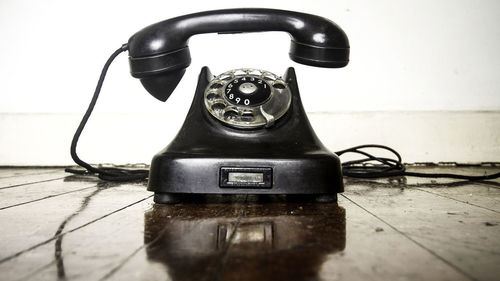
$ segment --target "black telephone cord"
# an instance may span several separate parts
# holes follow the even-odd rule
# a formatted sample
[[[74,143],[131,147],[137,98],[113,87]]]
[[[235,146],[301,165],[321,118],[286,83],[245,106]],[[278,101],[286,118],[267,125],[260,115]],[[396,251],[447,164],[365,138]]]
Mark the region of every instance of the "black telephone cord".
[[[83,174],[96,173],[100,179],[108,181],[118,181],[122,182],[129,181],[142,180],[147,178],[149,171],[142,169],[102,168],[98,168],[91,165],[80,159],[76,151],[77,144],[81,134],[93,110],[99,96],[107,71],[114,59],[121,53],[127,50],[128,48],[127,44],[123,44],[120,48],[115,51],[107,60],[102,70],[95,90],[91,101],[86,112],[81,121],[73,137],[70,150],[71,156],[75,163],[87,170],[80,170],[69,168],[65,169],[66,172],[77,174]]]
[[[366,144],[335,152],[339,157],[343,154],[348,153],[355,153],[360,154],[366,157],[361,159],[349,161],[342,163],[342,171],[344,176],[356,178],[379,178],[397,176],[409,176],[427,178],[448,178],[466,180],[486,180],[500,178],[500,172],[488,175],[480,176],[476,176],[445,173],[428,173],[408,172],[399,153],[393,149],[384,145]],[[396,159],[375,156],[362,150],[366,148],[376,148],[388,151],[395,155]]]
[[[440,173],[424,173],[408,172],[402,161],[400,154],[393,149],[383,145],[368,144],[358,146],[335,152],[339,157],[343,154],[348,153],[355,153],[360,154],[366,157],[361,159],[349,161],[342,163],[343,175],[348,177],[359,178],[379,178],[397,176],[408,176],[430,178],[449,178],[467,180],[486,180],[500,178],[500,173],[481,176],[473,176],[456,174]],[[144,169],[100,168],[94,167],[79,158],[76,151],[77,144],[80,136],[93,110],[96,103],[104,81],[107,71],[110,65],[117,56],[128,49],[127,43],[118,48],[108,59],[103,68],[90,104],[75,133],[71,145],[71,156],[75,163],[87,170],[81,170],[68,168],[64,171],[76,174],[97,174],[100,179],[108,181],[118,181],[123,182],[147,179],[149,171]],[[362,150],[360,150],[366,148],[376,148],[386,150],[395,155],[396,159],[375,156]],[[372,164],[374,162],[379,164],[373,165],[365,165],[369,163]]]

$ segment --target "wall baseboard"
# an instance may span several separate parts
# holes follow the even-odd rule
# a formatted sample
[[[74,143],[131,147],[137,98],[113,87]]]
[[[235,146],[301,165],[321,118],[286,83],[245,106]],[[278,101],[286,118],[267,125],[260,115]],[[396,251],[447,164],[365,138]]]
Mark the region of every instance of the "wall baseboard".
[[[496,162],[500,161],[500,111],[447,111],[405,112],[348,112],[308,113],[310,121],[322,143],[332,151],[336,151],[357,145],[371,143],[387,145],[397,150],[402,156],[404,162],[458,162],[463,163]],[[81,137],[78,149],[79,156],[89,163],[113,163],[117,164],[138,163],[148,163],[153,155],[166,146],[178,131],[184,119],[182,115],[170,113],[161,114],[155,113],[132,114],[122,113],[94,113]],[[0,113],[0,165],[24,166],[29,165],[72,165],[69,148],[73,134],[81,118],[81,114],[63,113],[38,113],[34,114]]]

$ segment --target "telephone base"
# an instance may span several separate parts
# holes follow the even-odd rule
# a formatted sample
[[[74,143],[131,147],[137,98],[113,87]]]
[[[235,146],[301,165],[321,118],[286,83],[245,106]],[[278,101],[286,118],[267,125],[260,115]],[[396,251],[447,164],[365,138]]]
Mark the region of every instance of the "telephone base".
[[[229,145],[222,150],[214,149],[201,153],[176,153],[167,149],[159,153],[153,158],[149,175],[148,190],[155,192],[155,202],[175,203],[201,195],[239,195],[243,194],[262,195],[288,195],[292,199],[310,201],[311,198],[319,202],[330,202],[335,201],[337,193],[343,191],[341,168],[340,160],[333,154],[327,151],[319,150],[312,154],[298,155],[292,155],[291,151],[286,152],[282,151],[279,155],[270,156],[250,154],[246,155],[236,155]]]
[[[291,103],[289,111],[271,126],[263,128],[246,130],[229,127],[210,115],[204,104],[204,92],[213,77],[206,66],[201,71],[193,103],[185,121],[178,134],[164,150],[155,155],[152,161],[149,175],[148,190],[155,193],[154,199],[155,203],[170,204],[187,201],[206,195],[286,195],[287,200],[325,202],[336,202],[338,193],[343,192],[343,180],[340,160],[336,155],[325,148],[316,136],[307,118],[301,102],[293,68],[289,68],[283,77],[290,89],[291,95]]]

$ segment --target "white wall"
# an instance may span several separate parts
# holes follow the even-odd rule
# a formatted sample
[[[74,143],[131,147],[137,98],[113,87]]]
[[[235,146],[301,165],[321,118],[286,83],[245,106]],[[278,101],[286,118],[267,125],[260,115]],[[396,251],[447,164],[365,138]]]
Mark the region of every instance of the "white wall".
[[[198,73],[202,66],[208,65],[215,74],[238,67],[252,67],[265,69],[280,74],[290,65],[296,68],[304,104],[307,111],[328,113],[360,111],[391,112],[411,111],[499,111],[500,105],[500,1],[491,0],[351,1],[256,0],[252,1],[155,1],[149,0],[125,1],[1,0],[0,5],[0,96],[0,164],[71,164],[66,147],[51,148],[54,140],[70,139],[78,121],[62,122],[54,121],[65,116],[77,116],[85,110],[102,66],[109,55],[139,29],[158,21],[183,14],[212,9],[252,6],[295,10],[320,15],[333,20],[343,28],[349,37],[351,45],[351,63],[344,69],[323,69],[304,66],[292,62],[288,57],[289,38],[287,34],[269,33],[234,35],[204,35],[193,37],[190,41],[192,63],[176,91],[166,103],[159,102],[147,94],[138,81],[130,77],[126,55],[120,56],[111,68],[96,109],[110,120],[122,114],[152,114],[150,123],[130,139],[131,143],[148,142],[148,138],[157,138],[156,133],[147,134],[154,128],[175,132],[181,124],[171,124],[165,113],[183,116],[190,105]],[[93,146],[92,150],[103,157],[92,158],[94,162],[124,162],[121,153]],[[36,131],[22,123],[27,113],[51,113],[35,115],[46,130]],[[500,137],[497,133],[489,143],[493,146],[493,158],[500,159]],[[33,145],[20,147],[15,135],[33,139]],[[367,134],[351,145],[367,142],[371,135]],[[431,159],[423,154],[409,160],[424,161]],[[89,128],[88,138],[102,138]],[[395,121],[394,129],[404,128],[405,124]],[[470,161],[481,161],[485,158],[469,156]],[[151,155],[138,157],[147,163]],[[464,144],[456,142],[458,152]],[[36,149],[38,153],[29,153],[29,149]],[[331,147],[332,151],[344,147]],[[319,131],[322,126],[313,124]],[[320,131],[319,136],[329,133]],[[114,138],[116,133],[105,137]],[[46,152],[43,147],[51,147]]]

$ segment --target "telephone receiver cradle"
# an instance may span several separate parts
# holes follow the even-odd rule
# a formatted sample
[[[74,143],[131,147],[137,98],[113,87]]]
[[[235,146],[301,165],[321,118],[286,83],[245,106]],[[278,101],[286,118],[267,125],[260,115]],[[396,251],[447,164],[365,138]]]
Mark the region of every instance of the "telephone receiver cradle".
[[[201,71],[193,101],[183,126],[170,144],[153,158],[149,174],[148,190],[155,192],[155,203],[175,203],[195,195],[218,194],[283,194],[302,199],[311,198],[321,202],[335,202],[338,193],[343,191],[341,164],[339,158],[324,147],[316,136],[308,120],[301,102],[294,68],[288,68],[282,77],[263,70],[247,69],[232,70],[215,77],[206,66]],[[191,60],[187,43],[192,35],[206,33],[235,33],[269,31],[283,31],[289,33],[291,38],[290,58],[296,62],[317,67],[337,68],[347,66],[349,55],[349,43],[346,35],[335,23],[318,16],[290,11],[267,9],[231,9],[202,12],[170,19],[149,26],[133,35],[127,45],[132,76],[138,78],[149,93],[161,101],[166,101],[181,79]]]

